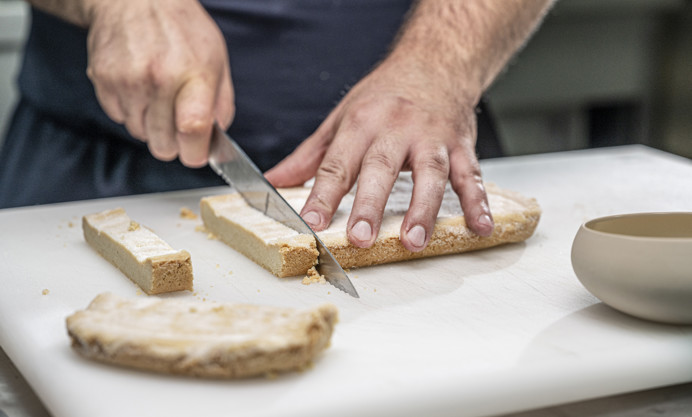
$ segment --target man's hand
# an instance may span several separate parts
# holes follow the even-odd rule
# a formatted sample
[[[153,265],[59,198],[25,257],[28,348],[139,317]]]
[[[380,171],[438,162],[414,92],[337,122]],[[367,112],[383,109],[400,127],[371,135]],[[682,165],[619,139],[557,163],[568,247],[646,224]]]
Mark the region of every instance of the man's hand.
[[[160,160],[171,160],[178,157],[183,164],[194,168],[206,165],[213,121],[217,120],[224,128],[229,126],[234,114],[233,95],[226,45],[220,30],[197,0],[178,0],[156,1],[151,0],[91,2],[82,0],[88,7],[83,15],[89,30],[88,41],[88,75],[94,85],[97,97],[108,116],[118,123],[123,123],[131,135],[147,143],[152,154]]]
[[[401,241],[406,248],[415,252],[424,249],[430,238],[448,179],[459,196],[469,225],[478,234],[486,236],[492,232],[493,225],[475,153],[476,125],[474,103],[460,103],[440,89],[444,87],[423,74],[412,74],[407,63],[391,59],[381,65],[353,88],[313,135],[285,160],[267,173],[267,178],[277,186],[289,186],[302,183],[315,175],[315,183],[301,215],[316,231],[327,227],[340,201],[358,178],[358,186],[347,228],[350,240],[356,246],[369,247],[377,237],[385,205],[399,172],[404,169],[412,171],[414,186],[411,202],[401,228]]]
[[[276,186],[292,186],[301,184],[314,176],[316,181],[300,216],[317,231],[327,227],[341,200],[357,180],[358,186],[347,229],[350,242],[359,247],[369,247],[375,241],[382,221],[383,211],[395,180],[401,170],[411,169],[414,182],[412,198],[400,231],[401,242],[407,249],[415,252],[423,250],[428,244],[448,179],[459,198],[468,226],[480,236],[490,236],[494,227],[475,152],[476,132],[475,107],[484,91],[514,52],[530,34],[550,5],[550,0],[477,1],[423,0],[418,2],[391,53],[377,68],[354,87],[314,133],[289,156],[265,175]]]

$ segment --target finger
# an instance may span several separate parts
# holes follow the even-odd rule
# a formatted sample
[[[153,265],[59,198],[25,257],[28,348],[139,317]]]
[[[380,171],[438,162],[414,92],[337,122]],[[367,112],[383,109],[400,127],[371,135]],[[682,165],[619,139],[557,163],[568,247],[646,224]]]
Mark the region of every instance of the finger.
[[[450,155],[450,181],[453,189],[459,197],[461,205],[467,225],[472,231],[481,236],[490,236],[494,228],[494,224],[491,213],[489,208],[487,196],[483,182],[479,163],[473,150],[470,150],[460,147],[455,149]]]
[[[210,79],[200,76],[188,79],[179,90],[175,100],[175,116],[176,138],[180,161],[185,165],[191,167],[200,167],[207,163],[210,138],[215,115],[216,91],[216,79]]]
[[[137,94],[129,95],[125,93],[120,93],[118,96],[118,103],[124,114],[124,124],[128,132],[133,137],[146,143],[148,140],[146,129],[146,122],[145,118],[148,110],[147,103],[147,98]]]
[[[101,83],[97,83],[92,79],[92,83],[94,87],[95,94],[99,103],[106,114],[110,119],[117,123],[122,124],[125,122],[125,114],[121,107],[119,98],[113,89],[106,86]],[[93,78],[90,75],[89,78]]]
[[[112,82],[109,82],[107,77],[109,66],[103,63],[103,59],[99,58],[98,54],[91,52],[94,44],[94,36],[91,32],[88,37],[88,63],[86,71],[87,77],[93,85],[97,99],[105,113],[115,122],[121,124],[125,122],[125,114],[120,104],[117,91]]]
[[[272,168],[265,173],[265,177],[274,187],[289,187],[301,185],[314,176],[326,152],[326,148],[323,141],[315,139],[314,134],[300,144],[294,151]]]
[[[235,115],[234,92],[229,68],[226,66],[223,73],[215,108],[215,119],[223,130],[227,130],[230,126],[233,120]]]
[[[113,64],[110,56],[97,53],[90,53],[87,71],[87,76],[92,83],[98,100],[106,114],[117,123],[124,124],[130,135],[142,141],[146,141],[146,133],[144,116],[147,108],[148,98],[151,94],[151,89],[147,88],[137,81],[141,79],[140,75],[144,68],[134,65]],[[90,44],[95,42],[90,34],[89,40]]]
[[[334,117],[330,115],[313,134],[300,144],[294,151],[275,166],[265,173],[265,177],[270,183],[276,187],[290,187],[304,184],[306,181],[314,177],[327,151],[329,145],[334,135]]]
[[[372,137],[364,126],[351,122],[342,122],[316,172],[314,185],[304,207],[300,213],[303,218],[314,230],[322,230],[328,226],[342,198],[352,187],[358,175],[361,161],[370,144]]]
[[[421,251],[426,247],[432,235],[449,176],[449,156],[446,146],[426,146],[422,145],[412,151],[411,162],[412,176],[414,183],[411,201],[400,231],[400,239],[405,248],[413,252]]]
[[[139,140],[146,141],[145,125],[144,116],[146,109],[147,98],[142,95],[143,89],[130,85],[119,85],[115,80],[117,77],[108,69],[103,69],[103,65],[90,65],[87,69],[87,76],[92,82],[97,99],[107,116],[117,123],[125,125],[130,135]]]
[[[347,231],[350,242],[358,247],[370,247],[376,239],[382,222],[383,213],[394,183],[406,157],[408,149],[400,144],[404,142],[397,137],[390,135],[377,138],[366,153],[361,166],[356,193],[351,214],[347,224]]]
[[[161,88],[155,93],[144,112],[144,119],[145,133],[149,149],[152,155],[156,158],[163,161],[170,161],[176,158],[178,154],[178,147],[175,140],[175,132],[173,116],[173,95],[170,91],[170,88]]]

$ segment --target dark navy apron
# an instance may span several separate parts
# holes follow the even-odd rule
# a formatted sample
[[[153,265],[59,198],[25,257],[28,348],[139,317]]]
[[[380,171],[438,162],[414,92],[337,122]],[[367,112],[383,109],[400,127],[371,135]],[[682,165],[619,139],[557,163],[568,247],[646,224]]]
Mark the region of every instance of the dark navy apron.
[[[202,2],[224,33],[228,47],[237,111],[230,132],[262,170],[270,169],[315,130],[347,90],[384,57],[411,4],[411,0],[207,0]],[[130,137],[123,127],[109,120],[98,104],[91,84],[86,76],[86,31],[33,8],[31,29],[19,78],[20,101],[15,111],[0,154],[0,208],[220,185],[221,181],[209,168],[189,169],[177,161],[164,162],[153,159],[145,144]],[[499,143],[482,111],[479,120],[479,152],[482,157],[499,156]]]

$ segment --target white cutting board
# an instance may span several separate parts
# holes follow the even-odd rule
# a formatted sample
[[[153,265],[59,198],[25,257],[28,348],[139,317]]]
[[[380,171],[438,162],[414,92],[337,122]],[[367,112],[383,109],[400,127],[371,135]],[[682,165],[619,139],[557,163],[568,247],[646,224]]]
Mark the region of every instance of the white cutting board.
[[[352,270],[351,277],[362,298],[356,300],[328,285],[302,285],[299,278],[278,279],[223,244],[194,229],[201,221],[181,219],[178,212],[183,205],[195,209],[202,196],[228,191],[220,188],[110,199],[0,211],[0,344],[55,417],[162,416],[378,416],[475,416],[497,414],[683,382],[692,381],[692,327],[660,325],[625,316],[600,303],[581,286],[572,271],[569,258],[572,239],[582,221],[599,216],[626,212],[691,210],[692,206],[692,162],[643,147],[630,147],[490,160],[482,163],[486,180],[537,198],[545,212],[536,233],[529,241],[479,252]],[[64,326],[65,316],[85,307],[96,294],[107,291],[130,297],[147,297],[83,241],[80,220],[82,215],[121,205],[133,219],[152,228],[174,247],[190,251],[195,275],[195,292],[172,295],[181,298],[308,307],[327,300],[338,306],[341,316],[330,348],[306,372],[237,381],[213,381],[164,376],[104,365],[83,359],[71,350]]]

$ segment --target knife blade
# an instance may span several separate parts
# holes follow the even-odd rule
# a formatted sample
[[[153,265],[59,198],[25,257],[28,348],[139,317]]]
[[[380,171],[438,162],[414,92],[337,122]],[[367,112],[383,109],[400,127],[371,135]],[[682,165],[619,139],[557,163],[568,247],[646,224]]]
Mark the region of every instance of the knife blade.
[[[330,284],[354,297],[360,298],[349,277],[317,235],[266,179],[257,167],[233,139],[228,135],[215,122],[210,145],[209,164],[215,172],[238,191],[250,206],[279,222],[296,231],[303,234],[310,234],[314,237],[319,254],[317,270]]]

